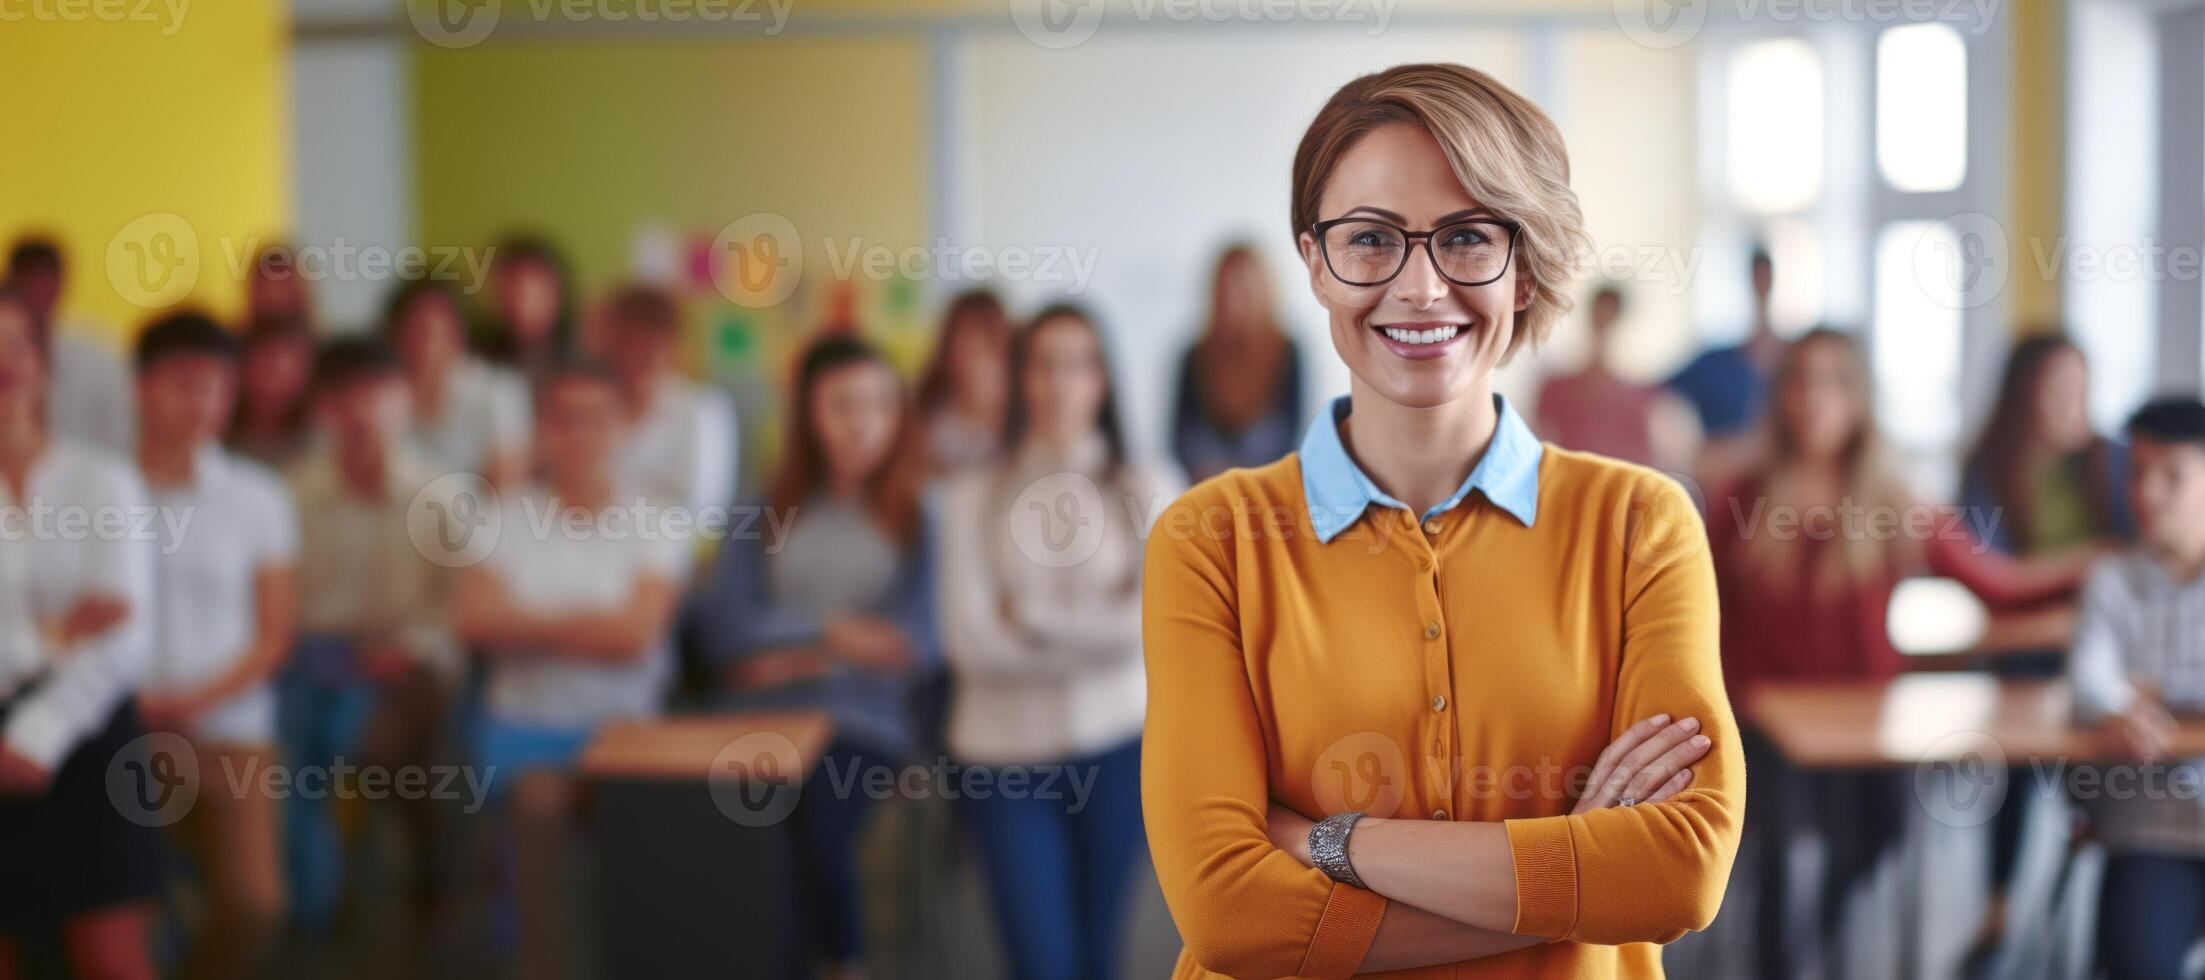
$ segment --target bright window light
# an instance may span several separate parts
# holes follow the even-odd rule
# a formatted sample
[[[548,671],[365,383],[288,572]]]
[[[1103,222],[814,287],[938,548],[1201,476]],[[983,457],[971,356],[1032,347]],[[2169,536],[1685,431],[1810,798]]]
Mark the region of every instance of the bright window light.
[[[1933,192],[1956,189],[1966,177],[1967,86],[1965,45],[1958,31],[1944,23],[1927,23],[1890,28],[1882,33],[1877,44],[1876,146],[1879,169],[1890,186],[1902,192]]]
[[[1741,207],[1770,215],[1801,211],[1816,202],[1823,184],[1824,118],[1824,70],[1819,56],[1808,44],[1794,38],[1744,44],[1731,58],[1727,90],[1727,135],[1726,168],[1732,195]]]
[[[1893,222],[1879,234],[1875,250],[1875,300],[1872,341],[1877,411],[1884,430],[1896,444],[1910,449],[1935,451],[1953,446],[1961,431],[1961,408],[1958,397],[1962,347],[1963,256],[1959,239],[1943,222]]]

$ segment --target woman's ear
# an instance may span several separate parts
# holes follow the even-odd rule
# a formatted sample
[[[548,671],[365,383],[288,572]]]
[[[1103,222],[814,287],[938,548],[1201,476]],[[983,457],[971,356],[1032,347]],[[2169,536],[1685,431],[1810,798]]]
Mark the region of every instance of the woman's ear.
[[[1316,297],[1322,300],[1322,284],[1326,271],[1324,260],[1317,243],[1312,235],[1305,231],[1298,235],[1297,244],[1308,271],[1310,288]]]
[[[1522,275],[1520,269],[1514,280],[1515,292],[1515,310],[1521,312],[1527,309],[1534,296],[1536,285],[1530,277]]]

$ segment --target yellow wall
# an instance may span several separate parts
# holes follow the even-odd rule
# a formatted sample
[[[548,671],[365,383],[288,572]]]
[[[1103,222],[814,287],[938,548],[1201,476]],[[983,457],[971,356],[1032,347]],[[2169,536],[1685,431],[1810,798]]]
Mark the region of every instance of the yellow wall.
[[[2065,38],[2061,32],[2066,6],[2059,0],[2017,0],[2008,8],[2013,30],[2009,103],[2012,107],[2009,252],[2016,257],[2033,254],[2028,243],[2060,241],[2064,216],[2065,96]],[[2058,321],[2062,314],[2062,284],[2059,278],[2024,273],[2018,266],[2011,278],[2011,314],[2017,331],[2024,332]]]
[[[288,23],[283,0],[201,0],[187,4],[179,21],[157,3],[153,22],[41,21],[33,17],[0,25],[0,119],[5,119],[11,146],[0,159],[0,236],[38,229],[58,236],[71,264],[64,308],[99,319],[118,343],[164,302],[191,302],[228,316],[239,308],[242,292],[233,270],[246,262],[253,238],[280,232],[289,221]]]

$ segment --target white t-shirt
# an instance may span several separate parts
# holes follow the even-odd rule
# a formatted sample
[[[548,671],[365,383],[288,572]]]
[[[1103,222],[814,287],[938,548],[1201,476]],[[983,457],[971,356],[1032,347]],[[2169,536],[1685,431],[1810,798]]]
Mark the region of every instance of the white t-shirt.
[[[0,481],[0,698],[21,697],[12,707],[0,738],[8,747],[52,772],[81,740],[104,727],[117,704],[136,689],[147,668],[152,638],[155,536],[141,521],[153,515],[135,468],[121,457],[92,447],[57,440],[34,462],[26,480],[27,500],[16,500],[4,481]],[[35,624],[60,618],[79,600],[95,595],[120,599],[128,609],[122,621],[99,637],[67,651],[50,650]]]
[[[629,603],[639,582],[647,576],[678,584],[689,559],[689,541],[633,522],[638,494],[631,489],[615,496],[613,505],[581,533],[570,533],[570,525],[558,516],[549,490],[533,485],[526,493],[507,495],[500,502],[499,537],[482,567],[498,578],[518,606],[538,614],[614,611]],[[524,724],[574,729],[589,729],[606,720],[655,714],[671,669],[669,638],[661,635],[641,657],[623,663],[583,662],[550,650],[517,652],[494,657],[489,667],[487,707],[492,718]]]
[[[288,489],[272,471],[225,450],[209,446],[196,452],[191,484],[153,488],[153,503],[175,518],[162,522],[156,609],[154,665],[146,689],[170,694],[215,681],[249,653],[257,631],[256,582],[258,572],[273,566],[294,566],[298,557],[297,517]],[[201,714],[193,734],[210,740],[244,744],[268,744],[274,739],[276,702],[272,683],[264,682]]]
[[[663,380],[649,412],[639,420],[630,435],[624,459],[624,475],[654,498],[686,507],[695,515],[707,507],[725,507],[731,504],[736,482],[739,438],[732,399],[719,388],[681,378]]]
[[[100,448],[126,457],[135,451],[135,390],[132,375],[123,359],[87,334],[99,328],[74,322],[58,325],[53,338],[47,396],[47,426],[54,438]]]
[[[416,418],[412,433],[415,444],[437,466],[449,472],[479,472],[491,455],[498,452],[525,451],[532,432],[531,399],[527,384],[517,373],[470,356],[454,366],[445,381],[446,390],[436,418]]]

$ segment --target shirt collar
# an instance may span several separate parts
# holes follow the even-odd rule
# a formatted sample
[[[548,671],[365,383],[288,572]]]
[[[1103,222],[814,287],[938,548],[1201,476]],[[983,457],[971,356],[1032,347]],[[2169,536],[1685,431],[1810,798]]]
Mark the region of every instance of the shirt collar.
[[[1348,455],[1340,439],[1337,425],[1351,413],[1350,399],[1342,395],[1313,421],[1299,448],[1299,462],[1312,525],[1320,541],[1329,542],[1373,505],[1403,509],[1408,507],[1380,490]],[[1445,512],[1462,502],[1473,489],[1529,527],[1535,523],[1538,497],[1538,477],[1544,448],[1506,397],[1494,394],[1498,417],[1494,435],[1482,458],[1455,493],[1422,515],[1426,519]]]

